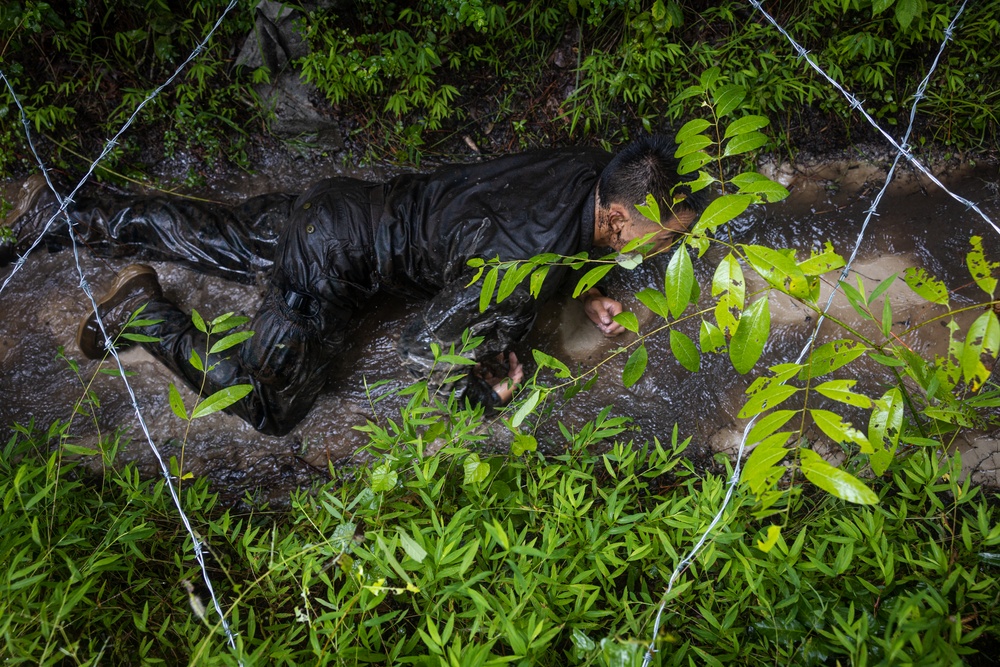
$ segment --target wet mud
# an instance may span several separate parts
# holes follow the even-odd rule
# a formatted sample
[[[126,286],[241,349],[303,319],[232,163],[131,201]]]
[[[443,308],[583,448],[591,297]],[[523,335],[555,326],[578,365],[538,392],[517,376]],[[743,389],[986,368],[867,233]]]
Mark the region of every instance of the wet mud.
[[[263,436],[235,417],[220,413],[185,424],[170,411],[167,386],[176,378],[138,347],[122,354],[146,430],[163,455],[183,460],[184,471],[210,478],[215,489],[234,499],[246,493],[280,504],[290,489],[328,477],[329,466],[343,466],[369,459],[366,435],[354,427],[396,417],[403,400],[391,394],[411,381],[396,360],[396,336],[417,306],[383,297],[359,323],[326,391],[303,423],[285,437]],[[542,450],[554,454],[566,447],[557,422],[577,429],[605,406],[633,420],[628,439],[668,441],[675,422],[682,437],[692,437],[691,451],[705,459],[737,447],[745,422],[737,418],[748,383],[768,366],[795,360],[815,325],[815,315],[793,301],[776,296],[771,301],[772,334],[763,359],[749,376],[738,376],[725,356],[703,355],[701,372],[691,375],[672,358],[666,332],[648,339],[649,368],[638,384],[624,390],[620,378],[627,354],[614,354],[632,335],[607,340],[587,323],[579,305],[567,297],[544,309],[530,338],[515,349],[521,358],[530,360],[532,347],[556,356],[578,371],[600,365],[598,382],[562,407],[537,428]],[[9,439],[13,422],[47,428],[54,420],[72,420],[71,433],[84,446],[121,426],[124,443],[117,462],[135,461],[146,475],[159,470],[122,380],[98,372],[100,365],[85,359],[74,344],[77,326],[89,307],[72,252],[46,253],[34,253],[0,296],[0,439]],[[921,177],[904,172],[883,199],[863,241],[853,270],[870,290],[883,279],[910,266],[921,266],[947,283],[953,307],[984,302],[964,263],[972,234],[984,237],[988,257],[1000,260],[1000,234]],[[839,163],[772,167],[793,192],[786,202],[755,208],[729,226],[730,241],[796,249],[801,257],[828,242],[847,257],[885,174],[864,164]],[[155,265],[167,295],[209,317],[228,312],[251,315],[261,296],[256,288],[236,285],[161,263]],[[961,165],[941,172],[947,187],[980,205],[995,220],[1000,219],[998,167]],[[1000,433],[968,432],[958,443],[966,470],[976,482],[997,486],[1000,463]],[[616,270],[606,289],[651,326],[654,317],[630,295],[647,286],[661,287],[666,260],[658,257],[630,272]],[[324,174],[305,168],[284,172],[280,180],[251,177],[217,186],[210,196],[233,199],[272,189],[297,190]],[[893,332],[901,333],[944,312],[942,307],[929,306],[898,280],[887,293],[893,308]],[[82,251],[79,261],[83,277],[98,296],[127,261],[96,259]],[[942,319],[906,335],[902,340],[925,356],[946,351],[947,329]],[[863,393],[878,397],[892,380],[886,368],[873,364],[851,371]],[[725,250],[715,245],[695,265],[706,305],[712,275]],[[841,295],[830,308],[833,316],[874,334],[875,326],[863,324]],[[483,446],[503,451],[509,438],[500,425]],[[836,325],[824,324],[818,342],[844,337]],[[700,319],[694,317],[679,328],[697,341]],[[957,318],[964,331],[981,310],[976,309]],[[181,389],[188,406],[193,403],[193,393]],[[20,184],[5,184],[9,199]],[[0,282],[10,274],[11,267],[0,270]],[[827,457],[838,461],[838,452],[828,448]],[[824,303],[832,279],[824,285]],[[855,423],[866,427],[859,413]]]

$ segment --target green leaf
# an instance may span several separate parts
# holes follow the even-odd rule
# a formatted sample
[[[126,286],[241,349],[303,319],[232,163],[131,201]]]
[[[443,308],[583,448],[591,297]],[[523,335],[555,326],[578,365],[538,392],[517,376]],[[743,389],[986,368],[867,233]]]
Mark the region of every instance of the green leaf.
[[[914,18],[921,14],[924,6],[924,0],[896,0],[895,17],[904,32],[908,29]]]
[[[881,326],[882,334],[888,338],[891,332],[892,320],[892,311],[890,299],[887,295],[883,303],[883,308]]]
[[[183,420],[187,421],[189,419],[181,396],[177,388],[174,383],[170,383],[168,393],[170,407],[174,414]]]
[[[842,367],[863,355],[868,348],[864,345],[853,340],[841,339],[826,343],[811,352],[808,365],[799,375],[801,381],[822,376],[832,372]]]
[[[872,352],[867,357],[885,366],[897,368],[906,366],[906,363],[894,357],[884,355]]]
[[[482,313],[486,311],[492,301],[496,288],[498,279],[499,271],[498,267],[493,267],[486,275],[480,294],[479,305],[479,312]]]
[[[628,311],[624,311],[613,317],[614,321],[624,327],[625,329],[634,333],[638,333],[639,329],[638,319],[634,313]]]
[[[750,371],[761,356],[770,331],[770,315],[767,297],[763,296],[747,308],[741,316],[729,347],[730,357],[734,367],[741,375]]]
[[[736,136],[729,140],[725,146],[723,155],[724,157],[744,154],[757,149],[764,145],[768,142],[768,137],[762,133],[758,132],[751,132]]]
[[[198,404],[192,412],[191,417],[192,420],[209,415],[222,410],[237,402],[253,391],[253,386],[249,384],[239,384],[230,386],[216,392]]]
[[[574,299],[597,284],[616,264],[602,264],[588,271],[579,281],[572,295]]]
[[[942,281],[934,277],[922,268],[910,267],[904,271],[904,282],[917,294],[929,302],[947,306],[949,301],[947,288]]]
[[[471,453],[466,458],[463,465],[464,471],[464,475],[463,484],[465,485],[482,483],[489,476],[491,469],[489,463],[481,462],[477,453]]]
[[[700,170],[706,164],[712,161],[713,157],[703,151],[698,151],[682,157],[678,164],[678,174],[683,175]]]
[[[377,493],[392,490],[396,485],[398,478],[398,474],[392,469],[388,463],[383,463],[374,469],[371,473],[371,487],[372,491]]]
[[[692,137],[699,134],[712,125],[710,121],[703,119],[694,119],[684,124],[680,130],[676,133],[675,142],[679,144]]]
[[[721,118],[727,115],[736,109],[742,102],[746,95],[746,91],[742,86],[730,84],[720,87],[714,92],[713,97],[715,104],[715,110],[717,117]]]
[[[192,349],[189,358],[189,362],[194,368],[200,372],[205,372],[205,368],[200,356],[196,350]]]
[[[712,281],[712,296],[722,295],[715,308],[715,318],[721,331],[735,332],[738,319],[743,309],[745,298],[745,279],[740,265],[737,259],[730,252],[720,263],[717,267]]]
[[[682,314],[690,302],[694,280],[693,265],[686,247],[680,245],[673,254],[667,268],[664,281],[664,291],[670,312],[676,318]]]
[[[216,334],[223,333],[244,324],[249,321],[249,318],[241,316],[235,316],[233,312],[228,312],[212,320],[209,326],[211,334]]]
[[[869,451],[862,447],[862,452],[871,454],[880,451],[886,451],[889,455],[889,461],[895,452],[902,431],[903,409],[903,399],[899,388],[892,388],[884,394],[876,403],[870,418],[868,431]],[[888,462],[883,465],[876,467],[874,459],[871,466],[876,475],[880,476],[885,472]]]
[[[867,438],[863,433],[853,427],[851,423],[843,421],[839,415],[830,411],[812,408],[809,412],[817,426],[836,443],[853,442],[864,448],[871,448]]]
[[[858,382],[854,380],[840,379],[842,380],[831,380],[823,383],[815,387],[815,390],[822,395],[837,401],[850,405],[867,409],[871,407],[872,403],[870,397],[850,391]]]
[[[627,254],[623,252],[618,254],[615,258],[615,262],[620,266],[626,270],[633,270],[642,264],[643,260],[643,255],[640,253]]]
[[[510,424],[513,429],[517,429],[536,407],[541,397],[541,390],[535,389],[524,403],[519,406],[512,419]]]
[[[508,298],[513,292],[528,276],[534,267],[531,263],[525,262],[515,268],[511,268],[505,271],[498,290],[497,297],[497,304]]]
[[[725,335],[719,327],[705,320],[702,320],[699,335],[699,341],[701,349],[704,353],[714,353],[726,346],[726,340]]]
[[[795,386],[777,383],[775,383],[760,391],[754,393],[744,405],[738,414],[738,418],[749,418],[773,408],[782,403],[796,393],[801,390]]]
[[[970,240],[972,247],[966,258],[970,273],[976,283],[991,299],[995,295],[997,284],[997,279],[993,277],[994,270],[998,268],[1000,264],[987,261],[983,247],[982,238],[974,235]]]
[[[769,525],[767,532],[767,537],[763,540],[758,540],[756,543],[757,548],[764,553],[769,553],[777,543],[781,535],[781,527],[777,525]]]
[[[138,343],[153,343],[158,342],[160,338],[147,335],[127,332],[119,334],[121,338]]]
[[[717,66],[712,67],[707,69],[699,76],[699,82],[702,88],[698,94],[704,94],[705,90],[713,86],[719,78],[722,70]]]
[[[700,171],[697,178],[695,180],[685,183],[692,193],[697,192],[714,183],[718,180],[708,173],[704,171]]]
[[[427,555],[427,551],[418,543],[401,527],[397,527],[397,531],[401,545],[404,551],[410,558],[419,563],[423,562]]]
[[[742,245],[747,260],[755,270],[770,284],[781,291],[794,297],[805,300],[809,298],[811,290],[810,284],[802,270],[788,254],[764,246],[752,245]]]
[[[655,231],[629,241],[622,249],[619,254],[615,259],[618,264],[629,269],[635,268],[635,266],[626,266],[626,262],[631,262],[635,261],[633,256],[627,254],[639,247],[650,243],[659,232]],[[641,264],[642,261],[641,254],[636,265]],[[644,216],[652,220],[653,218],[644,213]],[[637,209],[646,207],[637,206]]]
[[[642,376],[645,371],[648,360],[648,354],[644,344],[640,344],[640,346],[631,354],[624,367],[623,372],[623,383],[626,388],[633,386]]]
[[[254,331],[244,331],[226,336],[212,345],[209,352],[213,354],[224,351],[237,345],[250,338],[254,335]]]
[[[670,344],[671,350],[677,360],[684,368],[693,373],[699,372],[700,367],[700,356],[697,348],[692,340],[685,334],[677,330],[671,329],[670,334]]]
[[[532,435],[521,433],[516,433],[511,448],[512,454],[515,456],[520,456],[526,452],[532,452],[537,450],[538,446],[537,439]]]
[[[788,432],[780,432],[769,436],[754,447],[744,466],[741,479],[758,498],[785,472],[786,467],[775,465],[788,456],[789,452],[785,445],[792,434]]]
[[[794,416],[800,412],[796,410],[778,410],[765,415],[758,420],[748,435],[747,440],[747,444],[753,444],[759,442],[780,428]]]
[[[208,334],[208,328],[204,320],[197,310],[193,309],[191,315],[193,324],[194,324],[198,331]]]
[[[979,316],[970,327],[966,339],[962,355],[961,363],[963,376],[967,384],[975,391],[990,377],[990,371],[982,361],[982,355],[986,355],[991,360],[995,360],[1000,348],[1000,323],[995,312],[991,309]]]
[[[713,232],[719,226],[732,220],[744,212],[754,200],[753,195],[722,195],[711,202],[702,214],[692,230],[692,234],[701,234]]]
[[[818,276],[833,270],[840,269],[846,264],[844,259],[834,251],[831,243],[827,242],[822,253],[812,253],[810,258],[798,264],[801,271],[807,276]]]
[[[537,299],[538,298],[546,276],[551,266],[543,266],[532,272],[530,279],[530,292],[533,297]]]
[[[808,480],[818,487],[839,498],[846,501],[859,504],[876,504],[879,500],[878,496],[859,480],[852,475],[829,464],[817,453],[808,449],[800,449],[800,464],[803,472]]]
[[[735,136],[755,131],[761,129],[769,124],[769,119],[765,117],[757,115],[748,115],[731,122],[727,127],[724,137],[726,139]]]
[[[560,360],[537,349],[533,349],[532,351],[536,364],[540,367],[552,368],[555,372],[556,378],[568,378],[572,375],[568,367]]]
[[[636,294],[639,301],[651,311],[664,319],[669,319],[669,305],[665,295],[657,290],[650,288],[646,288]]]
[[[873,302],[879,298],[894,282],[898,276],[898,274],[892,274],[881,282],[871,294],[869,298],[869,302]]]
[[[705,135],[697,134],[687,139],[679,145],[674,154],[674,158],[682,158],[694,154],[715,143],[712,139]]]

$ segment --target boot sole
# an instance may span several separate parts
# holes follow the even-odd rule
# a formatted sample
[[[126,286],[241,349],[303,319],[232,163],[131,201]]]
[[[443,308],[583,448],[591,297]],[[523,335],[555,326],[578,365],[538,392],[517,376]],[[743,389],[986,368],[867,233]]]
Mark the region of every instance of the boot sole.
[[[118,305],[120,295],[127,294],[133,281],[150,277],[157,282],[157,274],[152,267],[142,264],[134,264],[126,267],[121,272],[113,285],[97,303],[97,311],[102,312]],[[92,312],[79,324],[76,339],[78,348],[90,359],[98,359],[103,358],[105,352],[96,313]]]

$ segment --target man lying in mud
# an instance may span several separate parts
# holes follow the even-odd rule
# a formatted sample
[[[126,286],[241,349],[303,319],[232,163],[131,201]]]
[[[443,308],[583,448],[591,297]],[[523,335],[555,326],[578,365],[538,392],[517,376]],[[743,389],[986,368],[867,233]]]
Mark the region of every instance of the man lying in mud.
[[[647,137],[632,143],[614,156],[598,149],[572,148],[517,154],[475,164],[446,166],[430,173],[400,175],[383,184],[339,177],[322,181],[303,194],[262,194],[233,207],[173,197],[80,196],[68,211],[82,240],[99,255],[181,263],[196,271],[251,284],[263,273],[267,290],[249,326],[255,335],[235,349],[213,356],[204,392],[208,395],[230,385],[249,383],[254,391],[229,409],[263,433],[282,436],[309,412],[347,338],[356,315],[377,292],[384,291],[426,301],[419,315],[404,328],[397,349],[406,368],[425,378],[435,369],[432,342],[445,351],[460,344],[465,329],[484,340],[473,352],[478,362],[501,360],[507,377],[476,369],[456,386],[470,402],[490,408],[508,402],[524,371],[510,347],[532,328],[539,305],[554,294],[570,270],[553,266],[536,300],[523,283],[505,300],[479,312],[480,283],[469,285],[476,271],[467,264],[471,258],[526,259],[541,253],[571,255],[597,247],[622,248],[628,241],[656,232],[655,242],[662,245],[698,215],[691,198],[673,207],[674,213],[661,227],[634,208],[651,193],[668,212],[677,175],[672,143],[661,137]],[[160,320],[138,330],[159,340],[142,345],[198,392],[203,376],[188,362],[192,349],[205,350],[204,336],[162,291],[153,268],[135,263],[124,269],[98,306],[107,333],[114,340],[134,312],[145,303],[142,320]],[[27,191],[12,219],[15,241],[0,247],[0,266],[8,263],[34,239],[53,212],[52,194],[41,180]],[[623,331],[613,318],[623,307],[593,288],[583,297],[586,314],[606,336]],[[77,338],[82,353],[100,359],[106,352],[95,314],[83,320]],[[65,227],[49,240],[66,238]]]

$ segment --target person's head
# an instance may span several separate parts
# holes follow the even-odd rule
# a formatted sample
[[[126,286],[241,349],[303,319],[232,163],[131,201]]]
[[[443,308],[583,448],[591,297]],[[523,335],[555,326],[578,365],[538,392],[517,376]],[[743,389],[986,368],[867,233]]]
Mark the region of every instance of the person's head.
[[[653,241],[659,246],[666,243],[678,232],[688,227],[701,209],[701,198],[684,185],[674,187],[692,179],[677,174],[678,161],[673,155],[675,148],[672,142],[664,136],[652,135],[635,140],[619,151],[601,173],[597,190],[597,216],[598,238],[617,250],[633,239],[654,232],[661,232]],[[645,204],[647,195],[653,195],[661,212],[660,224],[648,219],[635,206]]]

